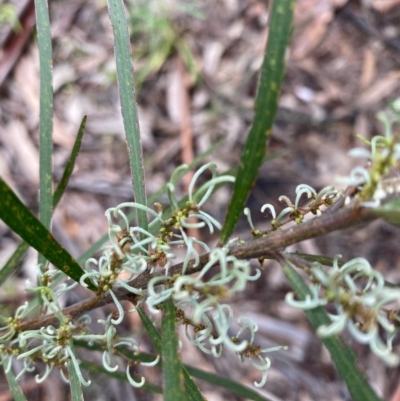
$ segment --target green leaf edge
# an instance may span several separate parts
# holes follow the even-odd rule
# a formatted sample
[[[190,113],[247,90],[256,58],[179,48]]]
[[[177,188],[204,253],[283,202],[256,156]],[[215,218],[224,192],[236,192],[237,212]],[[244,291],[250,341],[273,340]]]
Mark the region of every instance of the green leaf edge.
[[[171,298],[170,298],[163,302],[162,334],[162,362],[164,367],[168,367],[167,369],[163,368],[164,393],[164,401],[184,401],[184,394],[183,383],[181,383],[182,373],[182,364],[178,352],[178,340],[175,323],[176,317],[175,307]]]
[[[71,392],[71,401],[83,401],[83,395],[81,383],[80,381],[74,365],[71,360],[67,364],[69,375],[70,386]],[[75,344],[71,343],[70,344],[71,351],[75,353],[74,345]]]
[[[225,221],[220,236],[219,245],[225,244],[230,237],[243,211],[247,197],[257,177],[259,169],[262,164],[278,105],[278,100],[285,69],[285,59],[286,49],[290,40],[294,10],[295,0],[274,0],[272,4],[270,25],[266,50],[262,67],[255,104],[255,116],[244,147],[240,162],[231,200],[226,214]]]
[[[145,328],[158,352],[162,355],[162,338],[160,334],[154,326],[150,319],[141,307],[137,308],[140,317]],[[189,401],[205,401],[205,399],[201,393],[198,387],[189,374],[184,366],[182,366],[182,370],[184,378],[184,381],[186,392],[187,397]]]
[[[70,178],[74,169],[75,163],[80,150],[81,145],[86,126],[87,116],[84,116],[81,122],[74,144],[68,160],[66,165],[64,171],[62,178],[54,193],[53,200],[53,209],[57,206],[61,198],[64,193],[67,186]]]
[[[17,234],[31,246],[35,249],[60,270],[77,282],[79,282],[81,276],[85,273],[76,261],[56,240],[46,228],[30,211],[21,201],[0,176],[0,198],[3,200],[0,204],[0,218]],[[87,282],[89,290],[96,291],[96,289],[91,282]]]
[[[134,91],[134,86],[133,69],[129,34],[127,21],[122,0],[107,0],[110,18],[114,33],[115,55],[123,121],[127,143],[131,173],[132,183],[136,202],[146,206],[146,199],[144,173],[143,156],[137,109]],[[146,212],[137,208],[137,218],[139,226],[146,231],[148,226]]]
[[[14,398],[14,401],[26,401],[26,398],[21,389],[11,368],[8,372],[4,369],[5,374],[9,387]]]
[[[39,125],[40,163],[39,219],[46,229],[50,230],[53,207],[53,195],[52,191],[53,179],[53,168],[52,164],[53,150],[52,136],[53,126],[53,98],[52,75],[52,49],[50,23],[48,4],[46,0],[35,0],[36,23],[37,29],[37,36],[39,51],[40,73],[40,118]],[[43,255],[39,255],[39,263],[45,264],[45,259]]]

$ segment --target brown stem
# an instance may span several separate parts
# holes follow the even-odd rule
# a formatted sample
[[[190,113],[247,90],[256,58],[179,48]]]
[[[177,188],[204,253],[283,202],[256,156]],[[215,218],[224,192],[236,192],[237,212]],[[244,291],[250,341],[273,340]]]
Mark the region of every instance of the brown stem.
[[[340,210],[336,213],[327,213],[308,221],[288,229],[274,232],[265,237],[247,241],[246,243],[234,246],[230,250],[230,254],[240,259],[247,259],[264,257],[265,258],[275,259],[278,251],[298,242],[342,229],[348,228],[360,223],[364,223],[376,218],[370,209],[360,207],[356,205]],[[72,319],[86,312],[113,302],[110,294],[106,293],[101,296],[94,296],[79,302],[63,310],[63,314]],[[58,320],[53,314],[26,322],[21,325],[20,331],[36,329],[49,325],[58,325]],[[160,271],[153,274],[146,272],[133,279],[129,285],[139,289],[146,289],[147,285],[151,278],[164,275],[164,271]],[[136,295],[121,287],[113,289],[115,296],[120,300],[128,300],[134,304],[141,298]],[[190,261],[185,273],[187,275],[195,273],[201,270],[209,260],[209,253],[200,257],[200,261],[197,267],[194,266],[194,260]],[[182,273],[183,263],[179,263],[170,268],[169,275],[173,275]]]

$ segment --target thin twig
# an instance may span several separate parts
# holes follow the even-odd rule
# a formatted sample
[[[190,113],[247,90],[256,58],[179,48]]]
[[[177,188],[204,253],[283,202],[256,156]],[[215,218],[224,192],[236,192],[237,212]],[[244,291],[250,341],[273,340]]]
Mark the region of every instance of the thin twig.
[[[285,230],[276,231],[267,236],[250,240],[243,244],[237,245],[230,249],[230,254],[240,259],[262,258],[271,259],[276,259],[279,251],[290,245],[312,238],[335,231],[348,228],[358,224],[367,222],[376,218],[370,209],[357,206],[352,206],[341,210],[334,214],[326,213],[318,217]],[[94,296],[79,302],[63,310],[63,314],[71,319],[73,319],[89,311],[113,302],[111,297],[107,292],[101,296]],[[37,318],[21,324],[20,331],[36,329],[50,325],[58,325],[58,319],[53,315]],[[154,277],[164,275],[164,271],[160,271],[153,274],[146,272],[138,276],[128,283],[129,285],[139,289],[146,289],[149,281]],[[119,300],[128,300],[135,305],[141,297],[134,295],[124,288],[121,287],[112,289]],[[188,275],[195,273],[201,270],[209,260],[209,253],[200,257],[199,265],[194,266],[194,260],[190,260],[185,274]],[[169,273],[170,276],[181,273],[183,267],[183,263],[179,263],[170,268]]]

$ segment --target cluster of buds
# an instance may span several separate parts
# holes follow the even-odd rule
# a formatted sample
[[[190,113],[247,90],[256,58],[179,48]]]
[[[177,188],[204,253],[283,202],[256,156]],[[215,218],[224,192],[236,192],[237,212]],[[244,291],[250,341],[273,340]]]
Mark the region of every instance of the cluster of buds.
[[[339,266],[340,254],[334,258],[333,266],[327,270],[321,263],[314,262],[309,272],[310,276],[309,288],[311,292],[303,301],[295,300],[293,293],[287,293],[285,302],[294,307],[306,310],[313,309],[319,306],[333,305],[336,310],[335,314],[330,314],[331,324],[320,326],[317,331],[321,338],[341,333],[346,328],[356,341],[369,344],[371,350],[388,365],[395,366],[400,362],[399,356],[393,353],[392,346],[393,339],[400,329],[400,315],[398,311],[400,300],[400,289],[387,286],[383,277],[376,269],[372,268],[368,261],[362,258],[356,258]]]
[[[194,174],[188,189],[188,197],[178,202],[175,186],[177,182],[188,170],[188,166],[182,166],[176,170],[166,186],[171,210],[164,212],[161,204],[156,204],[155,210],[135,202],[125,203],[107,210],[105,214],[109,225],[110,244],[103,251],[99,259],[90,258],[86,261],[85,272],[79,282],[85,288],[90,280],[96,288],[98,297],[109,293],[117,309],[117,313],[111,314],[104,320],[98,320],[104,327],[103,333],[93,335],[88,328],[90,317],[84,316],[74,322],[64,316],[58,298],[78,284],[68,286],[62,282],[60,272],[38,268],[39,286],[32,286],[31,290],[38,293],[43,305],[59,319],[59,327],[49,326],[36,330],[20,331],[20,323],[32,308],[27,304],[17,310],[13,318],[3,318],[5,325],[0,336],[0,363],[10,370],[13,358],[24,359],[24,369],[17,374],[18,379],[24,372],[33,370],[37,361],[46,365],[46,372],[41,376],[35,376],[38,382],[45,380],[54,367],[58,367],[63,378],[68,382],[72,368],[82,385],[89,385],[91,381],[85,379],[80,369],[73,345],[73,340],[84,340],[90,343],[96,342],[102,345],[104,351],[102,360],[105,369],[115,373],[119,364],[113,363],[116,347],[123,345],[139,353],[139,343],[132,337],[122,338],[117,335],[117,326],[122,322],[125,312],[116,294],[116,289],[121,287],[137,296],[141,304],[145,303],[151,313],[158,314],[161,304],[171,297],[182,314],[181,322],[194,328],[194,335],[187,333],[188,339],[201,350],[217,357],[222,355],[223,346],[237,353],[240,360],[249,359],[251,363],[264,374],[257,386],[262,386],[266,381],[270,360],[261,355],[274,349],[263,350],[252,342],[258,327],[245,317],[238,318],[242,326],[236,336],[228,335],[233,319],[233,312],[230,306],[221,302],[237,292],[245,289],[247,283],[257,279],[262,272],[251,269],[250,263],[230,255],[227,247],[211,250],[207,244],[188,234],[191,228],[206,228],[212,234],[215,229],[221,229],[221,224],[201,208],[218,185],[235,181],[233,176],[217,176],[216,165],[211,163],[202,167]],[[141,209],[151,217],[147,229],[130,225],[125,209]],[[177,258],[175,250],[185,251],[180,274],[171,275],[169,269]],[[143,273],[152,276],[146,288],[135,288],[131,281]],[[142,376],[138,382],[131,377],[128,364],[126,371],[128,381],[138,388],[146,382]],[[208,262],[200,269],[200,250],[209,253]],[[207,171],[211,173],[204,184],[195,190],[200,176]],[[191,268],[199,268],[198,276],[185,275],[190,263]],[[239,339],[245,331],[250,331],[250,340]],[[144,365],[152,366],[158,363],[159,356],[152,362]],[[205,280],[205,274],[213,278]]]

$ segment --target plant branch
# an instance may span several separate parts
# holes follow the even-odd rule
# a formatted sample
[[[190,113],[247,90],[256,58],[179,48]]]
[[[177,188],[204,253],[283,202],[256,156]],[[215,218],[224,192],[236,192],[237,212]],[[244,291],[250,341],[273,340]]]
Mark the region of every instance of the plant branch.
[[[269,259],[275,259],[278,251],[283,249],[290,245],[312,238],[338,230],[347,228],[376,219],[372,212],[372,209],[364,208],[354,205],[341,210],[336,213],[326,213],[318,217],[285,230],[280,230],[272,233],[264,237],[250,240],[243,244],[237,245],[231,248],[230,254],[240,259],[247,259],[263,257]],[[63,314],[68,318],[73,319],[89,311],[113,302],[111,295],[106,293],[101,296],[94,296],[79,302],[63,310]],[[58,319],[53,315],[37,318],[21,324],[20,331],[36,329],[50,325],[57,325]],[[140,289],[146,289],[148,283],[153,277],[164,275],[164,271],[159,271],[152,274],[147,272],[143,273],[128,283],[131,286]],[[127,300],[135,304],[139,301],[140,297],[131,293],[127,290],[121,287],[113,289],[114,293],[119,300]],[[200,257],[200,261],[198,265],[194,267],[194,260],[191,260],[186,270],[186,274],[189,275],[200,271],[209,260],[209,253]],[[180,274],[184,263],[179,263],[170,268],[170,275]]]

